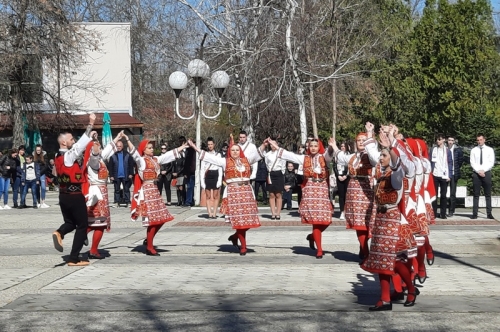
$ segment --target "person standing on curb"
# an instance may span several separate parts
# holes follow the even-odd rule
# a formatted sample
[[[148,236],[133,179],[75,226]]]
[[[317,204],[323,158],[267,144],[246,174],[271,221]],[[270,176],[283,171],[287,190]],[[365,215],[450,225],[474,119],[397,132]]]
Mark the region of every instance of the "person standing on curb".
[[[92,113],[89,116],[89,123],[85,132],[76,143],[72,134],[66,132],[59,134],[58,141],[60,147],[59,153],[55,159],[55,166],[60,185],[59,192],[59,203],[63,217],[64,223],[52,235],[54,246],[57,251],[63,252],[63,245],[62,241],[65,235],[75,230],[75,234],[72,247],[68,261],[68,266],[85,266],[90,265],[88,261],[80,260],[79,256],[87,237],[86,229],[88,225],[87,208],[84,196],[82,192],[82,185],[87,182],[86,161],[78,162],[82,157],[87,145],[91,142],[91,137],[97,132],[91,132],[96,118],[96,114]]]
[[[130,190],[134,173],[135,162],[128,152],[123,147],[123,142],[119,140],[116,144],[117,151],[109,158],[109,171],[110,179],[113,183],[114,187],[114,202],[115,207],[119,207],[120,203],[124,204],[126,208],[131,203],[130,198]],[[120,197],[120,191],[123,187],[123,197]]]
[[[4,155],[0,160],[0,200],[3,193],[3,204],[4,202],[3,208],[0,205],[0,209],[3,209],[7,210],[12,208],[8,204],[8,198],[10,182],[13,177],[15,177],[16,169],[16,162],[18,150],[14,148],[9,151],[9,154]]]
[[[483,188],[485,197],[487,217],[489,219],[494,219],[492,213],[491,194],[492,182],[491,169],[493,168],[495,161],[495,155],[494,150],[490,147],[485,145],[486,139],[483,134],[477,134],[477,146],[472,149],[470,155],[470,163],[473,170],[472,178],[473,182],[473,213],[471,219],[477,219],[480,193],[481,187]]]
[[[448,136],[448,148],[451,152],[452,160],[452,172],[450,175],[450,202],[447,217],[451,217],[455,214],[456,199],[457,183],[461,176],[461,167],[463,163],[463,153],[462,149],[458,144],[457,140],[452,136]]]
[[[450,182],[450,177],[452,173],[452,169],[453,165],[451,152],[444,143],[446,137],[442,134],[438,134],[436,137],[436,146],[432,148],[431,158],[432,171],[436,194],[439,188],[440,201],[440,214],[437,213],[438,208],[437,199],[432,203],[433,207],[434,215],[442,219],[447,219],[446,214],[446,204],[447,200],[446,196],[447,192],[448,182]]]

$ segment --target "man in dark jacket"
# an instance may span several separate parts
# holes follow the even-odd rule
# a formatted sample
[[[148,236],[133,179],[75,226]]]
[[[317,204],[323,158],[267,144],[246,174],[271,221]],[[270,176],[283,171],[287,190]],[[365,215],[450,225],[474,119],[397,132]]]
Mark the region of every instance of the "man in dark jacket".
[[[257,164],[257,170],[254,185],[254,190],[255,198],[258,199],[259,189],[260,188],[262,188],[262,201],[264,204],[268,204],[267,190],[266,185],[267,187],[267,180],[268,172],[266,164],[264,159],[261,159]]]
[[[169,206],[171,205],[171,186],[173,166],[172,161],[171,163],[161,164],[160,167],[160,176],[159,174],[158,179],[157,186],[161,196],[164,187],[166,193],[167,201],[166,205]],[[163,154],[167,152],[167,144],[165,143],[161,145],[161,153]]]
[[[451,152],[452,160],[452,172],[450,175],[450,197],[449,212],[448,217],[452,217],[455,211],[456,201],[456,197],[457,183],[461,176],[461,167],[463,163],[463,153],[462,149],[458,144],[457,140],[452,136],[448,136],[448,148]]]
[[[8,204],[8,196],[10,183],[12,178],[15,178],[16,174],[16,161],[18,153],[18,150],[14,148],[14,149],[10,150],[9,154],[4,155],[0,160],[0,202],[3,194],[3,201],[4,205],[2,209],[12,209]]]
[[[196,151],[192,148],[186,148],[186,155],[184,171],[187,186],[186,191],[186,198],[184,206],[194,206],[194,194],[196,167],[196,163],[199,162],[196,157]]]
[[[24,186],[21,181],[22,175],[22,171],[24,166],[25,160],[25,149],[24,145],[20,145],[18,149],[18,154],[16,160],[16,172],[13,176],[12,180],[13,196],[14,208],[27,208],[26,204],[22,197],[23,189],[24,191]],[[19,206],[18,204],[18,197],[21,196],[21,201]]]
[[[116,145],[117,151],[109,160],[109,170],[110,180],[113,181],[114,187],[114,201],[115,207],[119,207],[121,202],[126,207],[131,203],[130,198],[130,190],[135,172],[134,168],[135,164],[134,160],[127,151],[123,149],[123,141],[118,141]],[[123,186],[123,197],[120,199],[120,190]]]

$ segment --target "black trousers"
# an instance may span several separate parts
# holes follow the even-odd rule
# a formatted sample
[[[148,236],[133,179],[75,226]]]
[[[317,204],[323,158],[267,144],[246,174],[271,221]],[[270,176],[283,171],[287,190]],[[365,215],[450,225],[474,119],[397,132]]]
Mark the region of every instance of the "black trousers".
[[[455,213],[456,201],[456,197],[457,185],[459,178],[458,176],[454,176],[450,178],[450,202],[449,207],[448,209],[450,214],[454,214]]]
[[[447,180],[440,177],[433,176],[436,194],[438,193],[438,188],[439,190],[440,202],[440,214],[437,213],[437,209],[438,205],[437,203],[437,199],[432,202],[433,212],[434,210],[434,214],[436,217],[440,217],[442,218],[446,216],[446,210],[447,200],[446,196],[448,184]]]
[[[157,186],[161,197],[163,189],[164,188],[165,189],[167,200],[167,202],[171,203],[171,177],[167,178],[167,176],[164,176],[160,175],[159,179],[158,177]]]
[[[258,199],[259,188],[261,188],[263,193],[263,200],[264,202],[268,201],[267,192],[267,188],[266,190],[267,185],[266,181],[255,181],[254,184],[254,192],[256,200]]]
[[[114,202],[112,203],[122,203],[129,204],[131,203],[130,198],[130,188],[132,183],[132,179],[128,178],[115,178],[113,182],[114,186]],[[120,198],[120,196],[121,184],[123,187],[123,199]]]
[[[57,231],[61,234],[62,238],[67,234],[76,229],[75,233],[72,248],[70,253],[69,262],[76,262],[80,261],[79,256],[81,250],[87,237],[88,220],[86,203],[83,194],[73,194],[59,193],[59,202],[64,221]]]
[[[484,177],[479,176],[477,173],[473,173],[472,177],[473,181],[473,216],[477,216],[478,213],[479,199],[481,188],[483,188],[486,204],[486,211],[488,216],[492,214],[491,193],[492,184],[491,171],[486,172]]]
[[[333,194],[332,201],[334,200],[336,195],[338,195],[339,199],[339,208],[342,213],[344,210],[346,197],[347,189],[349,182],[350,178],[348,177],[347,179],[343,181],[339,181],[337,177],[337,191],[334,195]]]

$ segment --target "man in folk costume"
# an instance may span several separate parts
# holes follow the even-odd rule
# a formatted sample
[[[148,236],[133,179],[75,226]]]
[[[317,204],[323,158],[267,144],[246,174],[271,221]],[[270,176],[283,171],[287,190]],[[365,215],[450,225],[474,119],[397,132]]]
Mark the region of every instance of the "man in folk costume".
[[[356,153],[347,153],[342,151],[335,145],[333,147],[338,165],[347,166],[349,170],[350,181],[347,190],[345,206],[346,229],[355,229],[360,247],[359,257],[361,261],[368,256],[369,224],[374,222],[376,207],[374,201],[373,181],[374,167],[378,161],[372,158],[366,153],[364,143],[368,138],[367,132],[360,132],[356,137]],[[365,126],[369,135],[373,135],[373,124],[368,127],[368,122]]]
[[[63,217],[64,223],[52,235],[55,249],[62,253],[63,245],[62,241],[67,233],[76,230],[71,251],[68,261],[68,266],[86,266],[90,262],[80,260],[79,255],[82,248],[87,238],[86,232],[88,224],[87,212],[85,198],[82,192],[82,187],[87,181],[87,177],[86,160],[82,161],[83,153],[95,132],[91,132],[96,118],[95,114],[91,113],[89,116],[89,123],[85,132],[76,144],[71,133],[61,133],[58,138],[58,142],[60,147],[59,152],[55,159],[55,166],[60,186],[59,195],[59,203]]]
[[[421,150],[421,160],[423,165],[424,175],[424,203],[426,211],[426,221],[428,226],[435,224],[435,217],[434,212],[432,206],[432,202],[436,200],[436,194],[433,176],[431,175],[432,169],[431,164],[426,143],[421,139],[417,139],[417,143],[418,143]],[[430,265],[434,265],[434,255],[432,247],[429,241],[429,236],[426,236],[424,245],[426,254],[427,263]]]
[[[309,142],[306,155],[298,155],[279,147],[275,141],[269,140],[269,142],[277,151],[277,157],[284,159],[303,166],[303,171],[304,179],[302,193],[302,199],[299,208],[302,223],[312,225],[312,233],[307,235],[306,240],[308,240],[310,248],[316,250],[316,258],[320,260],[323,256],[322,241],[322,234],[332,222],[332,216],[333,208],[329,198],[328,176],[328,163],[332,160],[333,154],[333,148],[329,146],[329,152],[325,150],[320,140],[312,138]],[[335,140],[331,138],[329,144],[335,145]]]
[[[146,247],[146,254],[150,256],[161,256],[154,248],[153,241],[154,237],[165,223],[174,219],[163,202],[155,181],[160,173],[160,164],[169,163],[180,157],[180,152],[184,150],[187,146],[185,142],[179,147],[159,156],[153,156],[154,150],[152,143],[148,140],[142,140],[137,150],[125,134],[124,136],[127,142],[129,153],[135,161],[137,165],[138,172],[135,176],[133,197],[131,207],[131,219],[135,221],[141,218],[143,227],[147,227],[147,233],[146,238],[143,243]]]
[[[403,179],[406,174],[399,157],[403,157],[404,153],[400,155],[400,151],[405,151],[394,147],[397,143],[394,137],[395,127],[390,126],[388,138],[384,131],[379,132],[383,145],[382,151],[378,152],[376,141],[369,139],[366,145],[366,150],[372,159],[379,155],[379,162],[376,168],[375,176],[377,180],[375,198],[377,202],[377,212],[375,220],[371,229],[372,239],[368,257],[363,262],[361,266],[364,270],[378,274],[381,288],[381,297],[374,307],[370,307],[370,311],[379,311],[392,310],[392,305],[390,291],[390,280],[395,273],[401,276],[408,288],[408,296],[404,306],[414,306],[418,293],[411,281],[411,274],[405,262],[408,252],[411,248],[412,235],[401,227],[401,211],[404,211],[403,195]],[[407,163],[411,170],[411,162]],[[410,160],[410,156],[405,156]]]
[[[260,227],[257,204],[250,181],[251,173],[251,165],[259,161],[263,157],[256,151],[251,150],[244,153],[240,146],[234,143],[232,134],[230,138],[229,152],[226,158],[219,156],[207,153],[198,148],[191,140],[188,140],[189,145],[200,154],[199,160],[206,162],[222,167],[227,185],[224,195],[226,199],[226,205],[225,210],[226,218],[231,223],[232,227],[236,232],[228,238],[234,246],[238,248],[241,256],[245,256],[247,252],[246,237],[246,233],[249,229]],[[266,148],[264,142],[260,149]],[[239,240],[241,247],[237,245]]]
[[[98,247],[103,235],[104,230],[110,231],[111,222],[108,197],[107,182],[109,173],[105,163],[117,150],[116,144],[123,136],[123,130],[102,150],[96,134],[93,138],[93,141],[88,144],[85,153],[85,160],[87,160],[87,169],[88,181],[83,187],[83,192],[87,200],[88,225],[87,234],[94,230],[91,248],[88,255],[89,259],[103,259],[104,257],[99,254]]]

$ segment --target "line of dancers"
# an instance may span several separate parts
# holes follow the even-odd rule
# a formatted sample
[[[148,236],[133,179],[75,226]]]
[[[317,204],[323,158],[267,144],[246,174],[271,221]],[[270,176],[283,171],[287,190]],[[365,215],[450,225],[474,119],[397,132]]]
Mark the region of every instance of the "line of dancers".
[[[306,236],[310,248],[316,251],[317,260],[323,257],[322,234],[332,222],[333,208],[329,198],[328,177],[328,163],[335,158],[338,164],[348,167],[351,179],[348,186],[345,207],[346,227],[356,231],[360,247],[359,254],[361,268],[378,275],[381,289],[381,299],[369,310],[376,311],[392,310],[392,302],[405,300],[404,289],[408,290],[404,306],[414,306],[419,291],[414,282],[424,283],[427,277],[424,260],[431,266],[435,259],[428,238],[430,224],[435,223],[431,203],[435,197],[427,148],[421,139],[403,138],[395,125],[382,126],[376,140],[373,123],[365,123],[366,132],[359,133],[356,138],[356,152],[351,154],[339,150],[334,139],[330,138],[326,149],[319,139],[310,140],[306,154],[298,155],[281,148],[275,140],[268,138],[256,149],[243,149],[230,137],[229,152],[226,157],[201,151],[191,140],[160,156],[154,156],[152,143],[145,139],[136,148],[122,130],[106,147],[101,148],[95,131],[91,131],[95,117],[90,114],[88,129],[76,143],[70,133],[64,133],[59,136],[60,152],[56,158],[56,169],[61,185],[60,200],[64,223],[53,235],[54,247],[62,252],[64,235],[76,229],[68,266],[84,266],[90,263],[78,257],[86,240],[87,233],[93,231],[93,241],[88,257],[92,259],[102,259],[98,247],[105,230],[110,230],[111,223],[106,184],[108,173],[104,161],[116,151],[116,142],[125,139],[130,153],[137,166],[131,210],[131,219],[141,221],[146,230],[145,246],[147,255],[160,256],[153,244],[155,236],[164,224],[174,219],[165,205],[154,182],[158,176],[161,164],[169,163],[180,157],[180,152],[190,146],[198,152],[200,160],[222,168],[227,186],[222,199],[221,209],[235,231],[228,239],[239,251],[241,257],[247,254],[246,234],[249,229],[260,227],[257,204],[250,182],[252,164],[265,157],[278,158],[302,165],[304,177],[303,194],[299,209],[302,223],[312,225],[312,232]],[[84,209],[86,213],[84,217],[75,213]],[[273,154],[266,153],[267,147],[272,147]],[[389,293],[391,280],[395,292]]]

